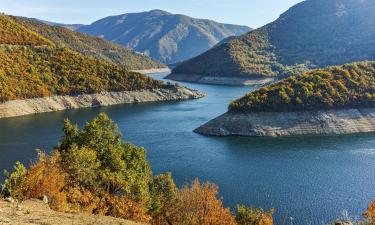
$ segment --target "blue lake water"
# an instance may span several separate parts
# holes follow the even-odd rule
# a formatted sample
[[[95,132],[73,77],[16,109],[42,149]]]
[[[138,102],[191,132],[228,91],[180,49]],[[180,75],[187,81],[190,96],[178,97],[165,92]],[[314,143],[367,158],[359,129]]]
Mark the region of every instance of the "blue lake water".
[[[0,169],[9,168],[18,160],[27,164],[35,157],[37,147],[48,151],[56,144],[62,133],[63,119],[67,117],[81,125],[101,112],[106,112],[119,126],[125,139],[146,148],[154,173],[172,172],[177,184],[181,185],[198,177],[201,181],[211,181],[219,185],[220,194],[224,197],[224,205],[232,207],[239,203],[250,204],[267,209],[273,207],[277,210],[276,219],[279,223],[290,224],[291,216],[295,224],[321,224],[337,218],[344,209],[354,216],[360,216],[375,195],[375,134],[369,134],[323,137],[275,138],[244,138],[238,137],[222,138],[201,136],[192,132],[196,127],[225,112],[229,102],[251,90],[249,87],[236,87],[190,84],[183,84],[189,87],[201,90],[209,94],[206,98],[184,102],[125,105],[102,108],[75,110],[35,115],[17,118],[0,119]],[[161,79],[166,74],[155,74],[154,77]]]

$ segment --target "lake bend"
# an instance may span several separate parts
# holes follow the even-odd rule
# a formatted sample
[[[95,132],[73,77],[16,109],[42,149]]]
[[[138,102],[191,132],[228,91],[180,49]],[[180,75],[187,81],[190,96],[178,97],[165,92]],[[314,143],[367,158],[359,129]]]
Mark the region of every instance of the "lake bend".
[[[37,148],[49,151],[58,141],[62,134],[63,119],[67,118],[81,126],[101,112],[107,113],[118,125],[125,139],[145,148],[154,173],[171,172],[179,187],[195,178],[216,183],[226,206],[233,207],[238,203],[249,204],[266,209],[276,208],[275,222],[285,224],[318,224],[327,223],[349,212],[349,216],[359,217],[375,195],[375,134],[361,134],[340,136],[316,137],[262,138],[229,137],[225,138],[203,136],[192,132],[194,129],[226,111],[229,102],[251,90],[250,87],[223,86],[183,83],[187,87],[200,90],[208,94],[205,98],[188,101],[131,105],[122,105],[99,108],[72,110],[13,118],[0,119],[0,169],[10,169],[17,160],[27,164],[35,157]],[[167,74],[162,73],[149,75],[157,79],[161,79]]]

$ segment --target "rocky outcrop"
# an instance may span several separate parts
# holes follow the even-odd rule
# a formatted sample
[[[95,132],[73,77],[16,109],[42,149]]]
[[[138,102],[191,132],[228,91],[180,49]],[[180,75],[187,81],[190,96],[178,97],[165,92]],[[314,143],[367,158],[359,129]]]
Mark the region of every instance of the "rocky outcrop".
[[[346,221],[338,220],[334,222],[333,225],[352,225],[354,224],[350,221]]]
[[[74,96],[57,96],[31,99],[21,100],[16,100],[0,103],[0,118],[13,117],[39,113],[59,111],[68,109],[72,109],[92,107],[97,107],[121,104],[166,101],[172,101],[194,99],[200,98],[205,96],[205,94],[196,90],[192,90],[185,87],[173,86],[169,88],[137,91],[115,92],[106,92],[95,94],[85,94]]]
[[[102,225],[114,224],[119,225],[141,225],[141,223],[134,222],[117,218],[87,214],[80,213],[78,214],[73,214],[57,212],[50,209],[48,205],[43,202],[39,200],[28,200],[22,203],[10,202],[0,199],[0,224],[8,225],[57,225],[66,224],[85,225],[89,224]]]
[[[173,73],[169,75],[164,78],[176,81],[181,81],[198,83],[207,84],[228,85],[244,86],[259,85],[264,85],[270,83],[274,81],[274,78],[270,77],[257,78],[241,77],[231,76],[233,77],[229,77],[207,76],[197,75],[187,74],[173,74]]]
[[[236,136],[265,137],[289,136],[312,135],[333,135],[359,133],[375,132],[375,108],[367,109],[344,109],[338,110],[316,111],[290,112],[271,112],[243,114],[231,113],[226,113],[212,120],[195,130],[196,133],[217,136]]]

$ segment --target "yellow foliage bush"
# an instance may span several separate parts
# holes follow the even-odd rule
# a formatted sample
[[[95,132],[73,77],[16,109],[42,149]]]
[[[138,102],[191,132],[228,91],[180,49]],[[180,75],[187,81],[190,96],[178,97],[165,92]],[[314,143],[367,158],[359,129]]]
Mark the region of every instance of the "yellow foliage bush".
[[[218,189],[216,185],[209,183],[201,184],[197,179],[191,184],[186,186],[179,191],[176,205],[171,210],[169,221],[173,224],[180,225],[233,225],[237,223],[229,208],[225,208],[223,205],[222,200],[218,198]]]

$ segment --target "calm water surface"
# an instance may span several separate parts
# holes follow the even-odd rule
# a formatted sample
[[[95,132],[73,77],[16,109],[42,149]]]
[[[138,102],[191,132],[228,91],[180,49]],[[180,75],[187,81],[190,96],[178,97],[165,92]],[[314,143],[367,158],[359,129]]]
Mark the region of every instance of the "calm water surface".
[[[196,178],[217,183],[226,206],[234,206],[238,203],[250,204],[268,209],[272,207],[277,209],[276,219],[279,223],[290,224],[292,216],[294,224],[321,224],[339,217],[344,209],[354,216],[359,216],[364,210],[370,200],[375,197],[375,134],[354,135],[335,137],[271,138],[221,138],[201,136],[192,132],[194,128],[225,112],[229,101],[242,95],[251,89],[247,87],[235,87],[186,84],[184,85],[207,92],[208,97],[202,99],[182,102],[116,106],[96,109],[83,109],[0,120],[0,168],[9,168],[18,160],[27,164],[35,157],[37,148],[48,150],[56,144],[62,133],[63,119],[67,117],[81,125],[101,112],[106,112],[120,127],[125,139],[146,148],[155,174],[171,171],[178,185],[182,185],[186,182]],[[161,79],[165,74],[155,74],[154,77]]]

